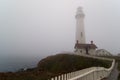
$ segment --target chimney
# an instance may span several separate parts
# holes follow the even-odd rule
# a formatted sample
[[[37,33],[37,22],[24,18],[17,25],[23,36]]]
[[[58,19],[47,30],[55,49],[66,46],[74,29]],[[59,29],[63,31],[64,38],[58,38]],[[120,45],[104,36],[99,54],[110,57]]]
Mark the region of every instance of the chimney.
[[[93,41],[91,41],[91,44],[93,44]]]

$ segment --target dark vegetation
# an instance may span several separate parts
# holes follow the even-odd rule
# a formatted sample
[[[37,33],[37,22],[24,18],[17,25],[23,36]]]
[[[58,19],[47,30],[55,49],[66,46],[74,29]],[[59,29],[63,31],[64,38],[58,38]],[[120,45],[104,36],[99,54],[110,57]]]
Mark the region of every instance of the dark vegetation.
[[[116,61],[117,63],[118,61],[118,69],[120,72],[120,56],[101,56],[103,57],[112,58],[110,59],[115,59]]]
[[[120,80],[120,75],[119,73],[118,80]]]
[[[59,55],[50,56],[46,58],[43,59],[39,62],[37,67],[32,69],[28,69],[25,71],[19,71],[14,73],[10,72],[6,73],[0,73],[0,80],[47,80],[49,78],[62,74],[75,71],[78,70],[79,70],[90,67],[96,66],[100,66],[105,67],[107,68],[111,66],[111,62],[109,61],[95,59],[83,57],[81,56],[69,54],[57,54]]]

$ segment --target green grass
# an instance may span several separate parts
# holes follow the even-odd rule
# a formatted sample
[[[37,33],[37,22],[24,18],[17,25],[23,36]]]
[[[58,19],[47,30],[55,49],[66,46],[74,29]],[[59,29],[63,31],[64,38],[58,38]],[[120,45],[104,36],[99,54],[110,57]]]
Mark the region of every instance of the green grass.
[[[75,71],[91,67],[95,66],[97,67],[99,66],[108,68],[110,67],[112,62],[111,61],[101,60],[89,58],[84,57],[76,55],[68,54],[56,54],[58,55],[49,56],[43,59],[39,62],[37,67],[35,69],[31,70],[24,71],[20,72],[12,73],[1,73],[0,76],[0,80],[47,80],[48,78],[56,76],[62,74]]]
[[[90,58],[88,58],[76,55],[62,54],[57,54],[59,55],[50,56],[42,60],[38,63],[38,68],[39,70],[48,71],[54,73],[58,72],[56,73],[65,72],[70,72],[86,68],[94,66],[100,66],[105,67],[107,68],[111,66],[111,62],[109,61],[101,60]]]
[[[102,57],[112,58],[110,59],[115,59],[116,61],[117,63],[118,61],[118,69],[120,72],[120,57],[118,56],[104,56]]]

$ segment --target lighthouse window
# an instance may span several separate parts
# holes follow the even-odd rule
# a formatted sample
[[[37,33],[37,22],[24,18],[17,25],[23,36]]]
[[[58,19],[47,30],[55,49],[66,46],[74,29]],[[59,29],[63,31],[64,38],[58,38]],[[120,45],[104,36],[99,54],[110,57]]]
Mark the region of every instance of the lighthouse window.
[[[81,31],[81,36],[82,38],[83,34]]]

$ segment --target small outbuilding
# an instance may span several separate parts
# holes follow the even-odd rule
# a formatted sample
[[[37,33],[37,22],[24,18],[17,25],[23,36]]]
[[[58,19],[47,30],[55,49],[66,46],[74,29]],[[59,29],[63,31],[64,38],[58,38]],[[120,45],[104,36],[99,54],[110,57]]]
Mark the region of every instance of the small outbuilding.
[[[91,55],[95,55],[96,49],[97,47],[93,42],[92,40],[90,44],[82,44],[77,41],[74,48],[75,48],[75,53],[79,55],[80,54],[81,55],[82,54]]]
[[[104,49],[98,49],[100,50],[96,50],[96,56],[112,56],[112,54],[108,51]]]

